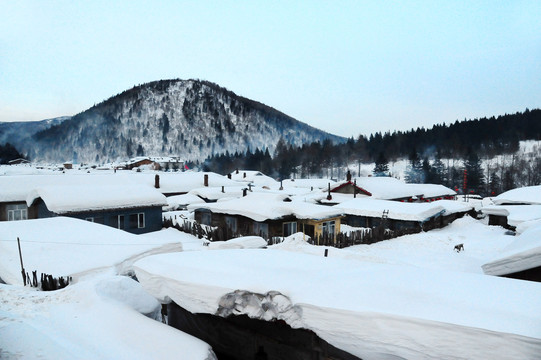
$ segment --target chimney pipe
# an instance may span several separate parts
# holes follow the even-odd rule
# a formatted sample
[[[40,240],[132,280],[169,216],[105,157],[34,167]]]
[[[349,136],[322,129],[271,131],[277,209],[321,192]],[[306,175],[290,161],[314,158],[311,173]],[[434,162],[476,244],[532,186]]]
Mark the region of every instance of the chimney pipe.
[[[280,185],[281,183],[280,188],[279,190],[283,190],[283,184],[281,179],[280,181]]]
[[[328,201],[332,200],[332,198],[330,190],[330,183],[328,183],[328,193],[327,200],[330,200]]]
[[[155,188],[159,189],[160,187],[160,180],[159,175],[156,174],[155,177]]]
[[[243,173],[243,178],[246,178],[246,172]]]
[[[227,178],[230,179],[232,178],[232,176],[229,172],[229,174],[227,174]]]
[[[239,169],[237,167],[236,172],[236,174],[239,174]]]
[[[243,190],[243,197],[247,196],[247,190],[245,187]]]
[[[208,179],[208,174],[205,174],[204,177],[204,186],[207,187],[209,186]]]
[[[225,189],[223,185],[222,188],[221,192],[224,193],[225,193]]]
[[[349,168],[346,176],[347,178],[348,183],[349,182],[350,182],[352,177],[351,172],[350,173]]]
[[[357,191],[356,180],[354,180],[354,190],[353,188],[354,194],[354,198],[356,198]]]

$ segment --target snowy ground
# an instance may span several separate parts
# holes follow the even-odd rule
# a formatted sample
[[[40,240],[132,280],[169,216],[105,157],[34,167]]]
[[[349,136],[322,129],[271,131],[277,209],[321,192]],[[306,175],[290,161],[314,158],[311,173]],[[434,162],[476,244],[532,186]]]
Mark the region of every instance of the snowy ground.
[[[541,351],[541,284],[484,275],[481,266],[507,252],[518,238],[507,234],[503,228],[490,226],[466,216],[443,229],[403,237],[370,245],[361,245],[344,249],[329,248],[328,258],[323,256],[325,248],[309,245],[298,236],[266,249],[247,249],[263,245],[257,238],[238,239],[234,249],[224,249],[224,243],[204,247],[204,241],[170,228],[144,235],[133,235],[111,228],[78,220],[62,218],[0,223],[0,267],[0,278],[13,285],[0,285],[0,358],[89,359],[139,359],[162,358],[203,359],[212,358],[213,354],[207,344],[161,324],[157,300],[164,301],[173,300],[189,310],[216,313],[218,308],[233,299],[233,308],[221,307],[222,311],[246,313],[254,317],[283,319],[293,326],[310,328],[330,343],[365,359],[405,358],[412,359],[444,358],[537,359]],[[59,291],[43,292],[21,286],[18,252],[14,239],[21,238],[26,267],[59,275],[78,275],[73,284]],[[251,299],[266,299],[265,312],[257,301],[248,303],[238,302],[238,289],[255,294]],[[118,274],[136,273],[143,286]],[[464,243],[464,251],[457,253],[453,247]]]

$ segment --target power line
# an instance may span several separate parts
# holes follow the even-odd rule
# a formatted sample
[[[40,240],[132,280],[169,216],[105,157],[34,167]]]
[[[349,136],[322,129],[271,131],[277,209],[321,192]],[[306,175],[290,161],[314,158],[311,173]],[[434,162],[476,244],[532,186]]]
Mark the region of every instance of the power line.
[[[175,242],[158,244],[156,243],[99,243],[86,243],[64,242],[40,241],[25,240],[21,240],[21,242],[26,243],[53,244],[81,245],[85,245],[89,246],[98,245],[102,246],[106,245],[111,246],[134,246],[141,245],[156,246],[160,246],[174,244],[178,244],[182,245],[182,242],[175,243]],[[5,242],[17,242],[17,239],[0,239],[0,241]],[[194,243],[196,242],[191,242]]]

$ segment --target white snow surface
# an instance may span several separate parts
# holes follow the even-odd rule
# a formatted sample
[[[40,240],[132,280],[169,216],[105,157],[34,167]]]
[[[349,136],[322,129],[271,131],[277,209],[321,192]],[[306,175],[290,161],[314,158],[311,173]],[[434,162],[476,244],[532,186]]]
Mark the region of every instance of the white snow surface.
[[[43,219],[16,221],[0,222],[0,270],[0,276],[7,284],[22,284],[21,270],[17,242],[18,237],[20,241],[24,265],[28,274],[37,269],[39,277],[41,272],[57,276],[71,276],[75,279],[96,270],[115,270],[121,274],[123,269],[129,269],[130,264],[136,259],[142,256],[154,253],[183,250],[180,242],[158,237],[135,235],[111,227],[73,218],[63,217],[55,217]]]
[[[532,186],[513,189],[505,192],[497,196],[493,199],[494,204],[511,204],[515,203],[528,204],[541,204],[541,184],[536,186]]]
[[[490,275],[505,275],[538,267],[541,267],[541,223],[526,229],[521,235],[517,236],[515,241],[514,241],[502,250],[500,256],[487,263],[482,266],[484,273]]]
[[[443,185],[437,184],[406,184],[410,188],[415,190],[413,191],[424,195],[422,196],[425,198],[430,198],[446,196],[453,196],[457,194],[455,191]]]
[[[459,272],[440,270],[356,260],[332,255],[328,257],[316,256],[296,251],[262,250],[231,250],[153,255],[140,260],[134,265],[135,271],[144,288],[161,301],[172,300],[192,312],[216,314],[221,303],[236,293],[272,294],[276,292],[292,303],[283,310],[268,314],[250,302],[243,312],[250,316],[262,318],[272,316],[285,321],[295,328],[310,328],[328,342],[364,359],[397,358],[450,358],[535,359],[541,350],[541,286],[537,283]],[[279,302],[271,308],[281,308]]]
[[[225,249],[250,249],[265,248],[267,245],[267,241],[261,237],[257,236],[245,236],[232,239],[225,241],[219,241],[209,242],[207,246],[210,250]]]
[[[108,275],[74,284],[60,290],[48,292],[36,291],[27,288],[0,284],[0,359],[48,359],[52,360],[93,359],[163,359],[175,357],[185,359],[196,359],[205,360],[216,359],[209,345],[200,340],[161,323],[160,304],[151,296],[143,290],[139,283],[127,277]]]

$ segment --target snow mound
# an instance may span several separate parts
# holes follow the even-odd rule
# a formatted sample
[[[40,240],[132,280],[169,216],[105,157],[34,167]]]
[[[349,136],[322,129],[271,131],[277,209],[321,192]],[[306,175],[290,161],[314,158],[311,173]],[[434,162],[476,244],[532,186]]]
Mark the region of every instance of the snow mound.
[[[102,280],[95,285],[96,293],[103,298],[114,300],[126,305],[138,312],[153,319],[161,321],[161,305],[157,300],[146,292],[144,290],[141,284],[130,278],[125,276],[120,276],[116,277],[113,277]]]
[[[215,250],[218,249],[252,249],[263,248],[267,246],[266,240],[261,237],[257,236],[246,236],[224,241],[219,241],[209,242],[208,245],[209,249]]]
[[[220,298],[217,314],[222,317],[227,317],[231,315],[247,315],[252,318],[268,321],[275,320],[283,320],[290,324],[294,327],[300,325],[302,317],[302,310],[299,306],[293,305],[291,301],[288,297],[277,291],[270,291],[264,294],[261,294],[243,290],[237,290],[226,294]]]

